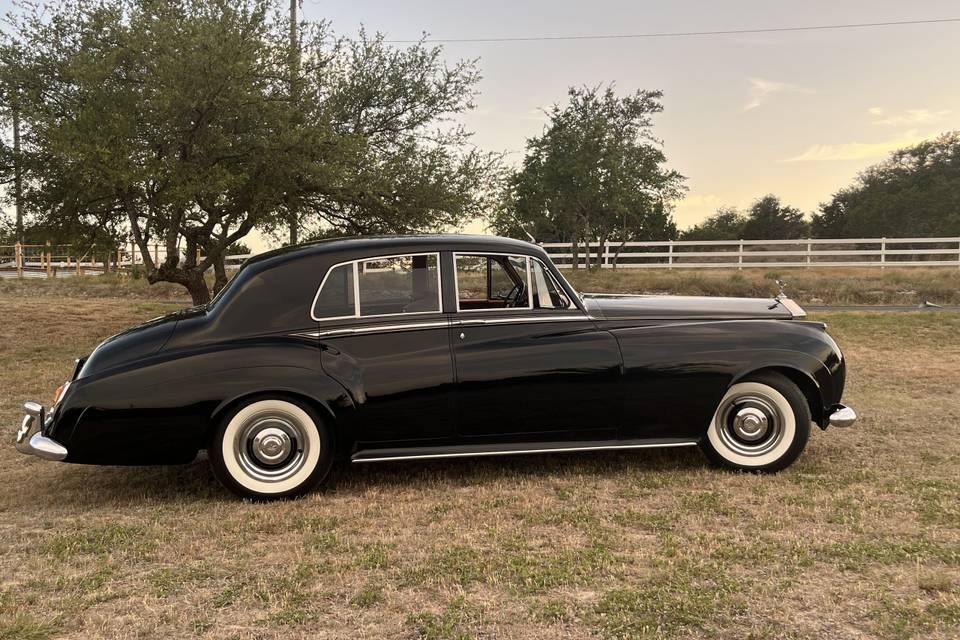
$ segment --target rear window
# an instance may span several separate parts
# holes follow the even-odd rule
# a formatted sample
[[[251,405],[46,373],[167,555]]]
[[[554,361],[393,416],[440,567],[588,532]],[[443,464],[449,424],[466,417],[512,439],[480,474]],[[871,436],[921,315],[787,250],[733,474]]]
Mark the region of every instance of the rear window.
[[[318,293],[313,308],[313,318],[319,320],[353,317],[371,317],[420,313],[436,313],[441,311],[439,260],[439,254],[414,254],[408,255],[371,258],[334,266],[328,273]]]

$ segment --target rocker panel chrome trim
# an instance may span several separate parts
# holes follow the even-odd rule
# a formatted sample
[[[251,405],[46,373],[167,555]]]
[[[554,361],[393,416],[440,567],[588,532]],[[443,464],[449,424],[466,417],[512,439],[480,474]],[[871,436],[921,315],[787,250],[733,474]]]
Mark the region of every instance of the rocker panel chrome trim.
[[[515,455],[571,452],[655,448],[666,448],[692,446],[699,445],[697,440],[666,443],[643,443],[616,445],[593,445],[578,447],[567,447],[507,450],[494,450],[403,455],[371,458],[356,458],[357,453],[351,458],[351,462],[359,463],[410,460],[473,457],[481,457]]]

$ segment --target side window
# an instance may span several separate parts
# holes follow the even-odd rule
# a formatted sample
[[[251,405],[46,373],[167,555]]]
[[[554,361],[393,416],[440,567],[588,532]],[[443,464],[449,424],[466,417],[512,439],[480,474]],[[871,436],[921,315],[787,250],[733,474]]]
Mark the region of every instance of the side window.
[[[531,270],[533,278],[533,307],[541,309],[569,309],[571,302],[548,269],[538,260],[533,259],[531,263]]]
[[[439,264],[437,254],[406,256],[370,259],[358,262],[359,311],[361,317],[396,314],[436,312],[440,312],[440,287]]]
[[[313,319],[329,319],[355,316],[355,298],[353,262],[337,266],[328,272],[316,297],[313,308]]]
[[[513,308],[530,308],[530,295],[528,258],[521,256],[489,255],[474,254],[456,254],[455,259],[459,310],[483,310]]]

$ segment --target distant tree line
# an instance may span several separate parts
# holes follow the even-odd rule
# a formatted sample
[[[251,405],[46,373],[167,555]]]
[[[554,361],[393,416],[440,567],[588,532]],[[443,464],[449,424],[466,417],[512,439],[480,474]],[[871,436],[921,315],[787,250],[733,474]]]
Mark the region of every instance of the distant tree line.
[[[960,132],[954,131],[894,152],[889,158],[864,170],[851,185],[839,191],[808,219],[796,208],[781,204],[777,197],[768,195],[756,201],[745,213],[724,206],[703,222],[679,234],[682,240],[700,240],[890,237],[960,237]]]

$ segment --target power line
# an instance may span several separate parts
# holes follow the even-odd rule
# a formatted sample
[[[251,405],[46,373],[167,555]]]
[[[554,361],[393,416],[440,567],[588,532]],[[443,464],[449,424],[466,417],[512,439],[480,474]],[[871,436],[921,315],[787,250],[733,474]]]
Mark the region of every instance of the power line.
[[[438,43],[495,43],[561,41],[636,39],[712,36],[814,31],[870,28],[895,26],[939,24],[960,22],[960,17],[954,18],[893,21],[880,22],[835,24],[779,27],[700,31],[668,32],[656,32],[629,34],[538,36],[455,38],[424,38],[420,40],[385,40],[393,44],[411,44],[419,42]]]

